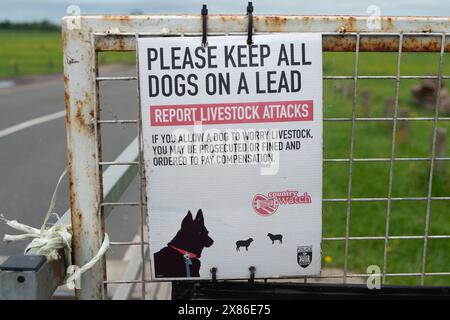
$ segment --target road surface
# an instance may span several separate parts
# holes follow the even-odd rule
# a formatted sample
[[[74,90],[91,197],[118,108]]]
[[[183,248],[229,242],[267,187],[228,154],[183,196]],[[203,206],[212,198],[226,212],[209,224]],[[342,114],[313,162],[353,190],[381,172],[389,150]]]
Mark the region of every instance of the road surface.
[[[62,74],[52,76],[38,77],[29,83],[20,85],[14,88],[0,89],[0,212],[8,218],[39,228],[47,211],[56,182],[66,166],[66,144],[64,96]],[[102,119],[137,119],[136,81],[114,83],[110,82],[101,84]],[[139,208],[130,209],[121,207],[114,210],[107,221],[107,230],[112,241],[131,241],[139,225]],[[102,128],[103,160],[108,161],[114,160],[137,133],[136,124],[109,125]],[[56,211],[62,215],[69,205],[68,179],[66,177],[58,195]],[[14,243],[6,244],[0,242],[0,256],[4,256],[21,253],[25,247],[25,243]],[[123,66],[109,66],[104,68],[104,75],[135,75],[135,68]],[[132,186],[123,197],[123,201],[137,201],[138,197],[137,178]],[[120,259],[127,248],[112,247],[107,258]],[[15,232],[1,223],[0,234],[1,238],[5,232],[14,234]]]

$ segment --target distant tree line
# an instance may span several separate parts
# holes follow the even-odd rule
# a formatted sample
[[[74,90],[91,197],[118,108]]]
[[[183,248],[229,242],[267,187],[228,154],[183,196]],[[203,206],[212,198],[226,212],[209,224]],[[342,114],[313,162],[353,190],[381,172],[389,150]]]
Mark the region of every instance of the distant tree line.
[[[0,21],[0,30],[24,30],[47,31],[59,31],[61,27],[47,20],[38,21],[34,22],[13,22],[6,20],[4,21]]]

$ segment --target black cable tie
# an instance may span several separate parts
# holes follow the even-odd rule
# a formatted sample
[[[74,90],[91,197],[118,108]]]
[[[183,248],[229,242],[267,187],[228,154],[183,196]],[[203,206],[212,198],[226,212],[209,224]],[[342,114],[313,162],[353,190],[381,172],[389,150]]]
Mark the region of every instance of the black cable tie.
[[[252,2],[248,2],[247,10],[248,22],[248,30],[247,45],[252,45],[253,43],[252,37],[253,29],[253,7]]]
[[[205,4],[203,4],[201,12],[202,18],[202,46],[205,47],[208,45],[207,40],[207,18],[208,12],[207,5]]]
[[[252,266],[249,267],[250,275],[250,279],[248,281],[253,284],[255,279],[255,277],[256,267]]]
[[[217,282],[217,269],[218,268],[214,267],[210,270],[212,277],[212,281],[213,283]]]

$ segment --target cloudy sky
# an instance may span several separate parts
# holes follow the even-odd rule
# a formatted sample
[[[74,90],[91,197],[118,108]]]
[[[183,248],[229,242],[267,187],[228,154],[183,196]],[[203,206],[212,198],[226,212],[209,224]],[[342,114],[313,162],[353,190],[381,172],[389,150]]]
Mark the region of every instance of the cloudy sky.
[[[240,0],[111,0],[70,0],[0,0],[0,20],[23,21],[41,20],[46,19],[57,23],[66,12],[69,5],[78,5],[82,14],[127,14],[131,12],[142,12],[147,14],[164,13],[198,13],[203,3],[208,3],[209,13],[244,13],[247,1]],[[367,9],[371,4],[379,7],[382,15],[417,15],[450,16],[450,0],[444,0],[320,0],[252,0],[255,7],[255,14],[330,14],[363,15],[367,14]]]

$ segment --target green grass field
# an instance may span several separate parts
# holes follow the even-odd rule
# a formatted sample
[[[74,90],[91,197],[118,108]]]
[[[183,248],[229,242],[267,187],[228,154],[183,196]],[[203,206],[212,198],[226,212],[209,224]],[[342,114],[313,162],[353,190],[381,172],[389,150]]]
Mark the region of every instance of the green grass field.
[[[22,31],[4,31],[0,30],[0,77],[11,77],[21,75],[28,75],[54,73],[62,71],[62,56],[60,34],[56,32]]]
[[[388,123],[376,121],[355,122],[354,158],[389,158],[391,154],[392,126]],[[353,162],[352,196],[356,198],[387,197],[390,162]],[[394,164],[392,197],[426,197],[428,191],[429,161],[413,162],[398,162]],[[371,202],[352,202],[350,214],[350,236],[384,236],[386,232],[387,201]],[[420,236],[424,234],[427,201],[393,201],[391,207],[390,236]],[[384,98],[395,96],[395,80],[358,80],[357,117],[383,117]],[[423,239],[409,240],[390,240],[388,248],[387,273],[421,273]],[[395,157],[430,157],[430,143],[433,126],[433,121],[413,121],[408,124],[409,135],[406,139],[396,134]],[[375,264],[383,268],[384,240],[350,240],[348,265],[351,272],[364,273],[368,265]],[[324,158],[348,158],[350,150],[351,122],[324,122]],[[324,166],[324,198],[347,198],[349,164],[345,162],[326,162]],[[352,117],[352,98],[343,96],[342,90],[335,90],[335,80],[324,80],[324,118]],[[359,75],[396,75],[397,55],[393,53],[360,53]],[[401,75],[436,75],[438,71],[439,53],[404,53],[401,63]],[[325,202],[323,209],[323,237],[345,237],[347,203]],[[450,270],[450,239],[430,239],[427,260],[427,272],[441,272]],[[346,53],[324,53],[324,75],[353,75],[355,55]],[[450,234],[450,202],[443,201],[432,201],[429,234],[433,235]],[[401,80],[399,90],[399,109],[408,109],[410,117],[433,117],[433,112],[411,105],[410,88],[419,80]],[[345,241],[323,241],[323,266],[342,268],[344,263]],[[450,196],[450,168],[446,161],[442,170],[434,174],[432,196]],[[420,284],[420,277],[388,277],[387,282],[391,284]],[[432,276],[425,278],[425,285],[450,285],[450,277]],[[359,97],[362,90],[370,91],[370,110],[364,116]],[[450,122],[441,120],[438,125],[450,131]],[[450,60],[444,66],[444,75],[450,75]],[[353,80],[343,80],[348,82],[353,90]],[[445,157],[450,156],[448,144]]]
[[[62,72],[62,59],[60,33],[54,32],[10,32],[0,31],[0,78],[21,75]],[[356,122],[354,153],[354,158],[390,158],[392,130],[391,124],[377,121]],[[358,198],[377,197],[387,197],[390,162],[353,162],[352,197]],[[429,161],[414,162],[397,161],[394,166],[392,197],[426,197],[428,190]],[[352,202],[350,214],[350,236],[385,236],[387,201],[371,202]],[[420,236],[424,234],[427,201],[393,201],[391,209],[390,236]],[[393,240],[389,241],[387,273],[421,272],[423,239],[409,240]],[[399,134],[395,148],[395,157],[430,157],[430,143],[433,121],[411,121],[408,125],[409,134],[406,139]],[[350,240],[349,245],[349,271],[363,274],[368,266],[374,264],[383,267],[384,240]],[[368,90],[370,94],[368,114],[363,115],[360,100],[357,101],[357,117],[383,117],[384,98],[395,96],[395,80],[358,80],[358,95],[363,90]],[[351,122],[336,122],[324,121],[324,158],[349,158]],[[342,90],[343,83],[353,84],[353,80],[343,80],[338,91],[334,80],[324,80],[324,117],[352,117],[352,96],[344,97]],[[324,198],[347,198],[349,164],[345,162],[325,162],[324,167]],[[390,53],[360,53],[359,75],[396,75],[397,55]],[[439,53],[404,53],[401,63],[401,75],[436,75],[438,70]],[[323,237],[344,237],[347,206],[346,202],[325,202],[323,209]],[[450,239],[430,239],[427,261],[427,272],[450,272]],[[355,54],[349,53],[324,53],[324,75],[353,75]],[[430,235],[450,234],[450,201],[432,201],[429,231]],[[343,268],[345,241],[323,241],[323,268]],[[408,110],[411,117],[421,116],[430,117],[434,115],[431,111],[413,106],[410,101],[410,90],[419,80],[401,80],[399,95],[399,108]],[[442,170],[434,174],[432,196],[450,196],[450,168],[446,161]],[[100,63],[134,63],[134,53],[105,53],[100,55]],[[389,277],[388,284],[420,284],[420,277]],[[450,276],[435,276],[426,278],[426,285],[450,285]],[[444,75],[450,75],[450,56],[445,54]],[[446,128],[450,133],[450,121],[439,121],[439,127]],[[450,157],[448,146],[445,156]],[[450,82],[446,81],[446,86],[450,89]]]
[[[61,36],[59,32],[25,31],[10,31],[0,30],[0,78],[4,78],[28,75],[48,74],[62,72],[63,69]],[[134,63],[134,53],[109,53],[100,55],[100,63],[104,64],[111,63]]]

